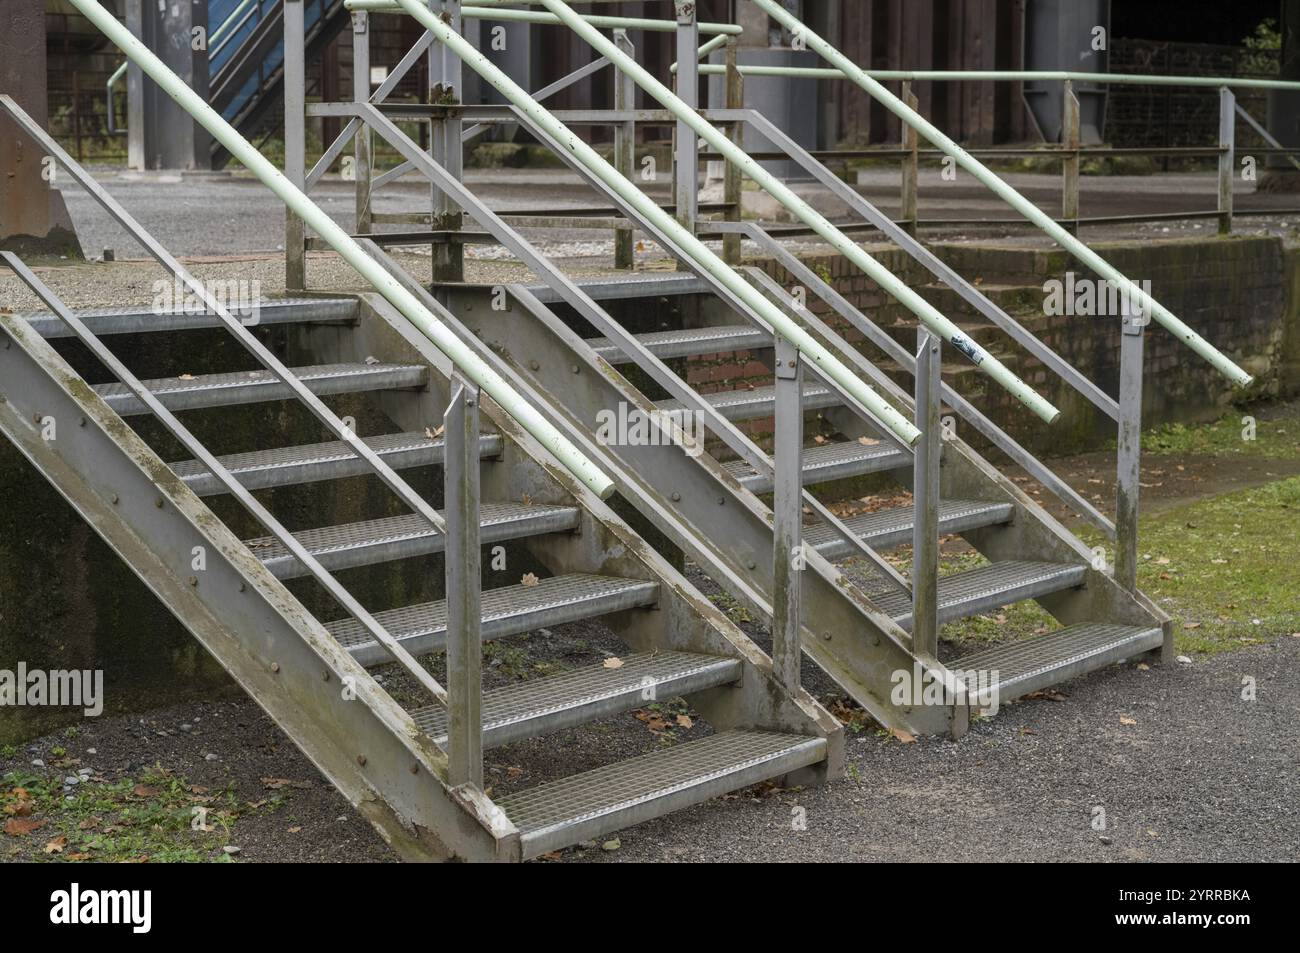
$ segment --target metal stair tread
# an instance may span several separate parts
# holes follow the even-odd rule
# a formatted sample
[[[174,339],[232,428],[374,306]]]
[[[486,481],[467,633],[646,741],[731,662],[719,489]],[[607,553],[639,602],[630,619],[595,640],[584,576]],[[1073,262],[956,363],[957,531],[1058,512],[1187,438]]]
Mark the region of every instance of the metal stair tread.
[[[74,314],[96,335],[157,332],[221,327],[222,323],[214,313],[204,310],[197,311],[183,308],[160,310],[151,307],[131,306],[106,308],[74,309]],[[357,317],[358,302],[351,298],[285,298],[262,300],[257,303],[256,321],[247,323],[250,327],[297,323],[316,323],[354,321]],[[46,339],[71,337],[73,333],[59,317],[49,312],[33,312],[19,315]],[[235,318],[247,318],[247,309],[237,310],[229,309]]]
[[[914,519],[914,506],[907,505],[849,517],[842,522],[874,548],[886,548],[911,542]],[[1011,503],[980,501],[945,500],[939,504],[940,535],[961,532],[1008,521],[1015,511]],[[804,541],[831,560],[850,554],[849,546],[831,526],[818,524],[804,529]]]
[[[481,596],[482,638],[492,639],[652,604],[658,599],[658,583],[647,580],[582,573],[572,573],[540,580],[536,586],[514,585],[485,590]],[[375,612],[373,617],[414,656],[445,648],[446,626],[446,602],[441,600]],[[390,661],[390,656],[355,619],[346,618],[325,624],[329,633],[364,666]]]
[[[770,386],[715,392],[699,395],[725,418],[736,420],[759,418],[773,415],[775,388]],[[842,402],[838,395],[828,386],[820,383],[805,383],[803,390],[803,403],[806,410],[811,410],[839,406]],[[658,409],[666,411],[680,411],[684,408],[678,400],[664,400],[657,403]]]
[[[495,801],[519,831],[524,855],[527,859],[608,831],[619,829],[824,760],[827,742],[822,738],[743,729],[719,733],[695,742],[675,746],[503,796]]]
[[[399,516],[309,529],[292,534],[328,569],[346,568],[441,552],[445,544],[444,537],[416,513]],[[484,544],[533,535],[572,530],[578,526],[580,512],[576,506],[545,505],[514,503],[485,503],[480,510],[481,539]],[[245,541],[245,545],[280,579],[308,573],[275,537],[262,537]]]
[[[748,325],[726,325],[720,326],[646,333],[636,335],[638,342],[658,358],[667,359],[744,350],[767,348],[772,346],[771,337],[766,332]],[[601,337],[588,340],[588,345],[601,357],[613,364],[628,363],[633,360],[625,355],[619,345],[607,338]]]
[[[170,410],[181,410],[288,399],[292,398],[292,391],[267,369],[229,373],[162,378],[141,382]],[[315,394],[324,395],[396,388],[419,388],[427,383],[428,369],[423,365],[356,364],[345,363],[291,368],[294,374]],[[121,416],[146,413],[146,407],[121,383],[95,385],[93,389]]]
[[[218,458],[220,463],[250,489],[307,483],[372,472],[367,464],[343,440],[226,455]],[[399,433],[366,437],[363,442],[394,469],[442,464],[445,440],[440,436],[432,438],[423,433]],[[224,492],[224,488],[201,460],[188,460],[169,464],[170,468],[192,489],[201,496]],[[480,456],[489,457],[501,453],[502,437],[484,432],[480,437]]]
[[[1013,698],[1103,667],[1119,660],[1159,648],[1163,642],[1162,628],[1088,622],[1076,624],[1041,635],[983,649],[949,662],[948,667],[955,671],[997,673],[991,684],[996,687],[1000,701]]]
[[[910,464],[911,457],[893,445],[883,442],[867,445],[855,441],[820,444],[804,448],[802,455],[802,474],[804,484],[813,484],[895,468]],[[760,475],[744,460],[734,460],[723,465],[745,487],[755,492],[763,492],[772,489],[772,481],[764,475]]]
[[[607,668],[603,663],[545,678],[530,679],[483,692],[481,708],[484,747],[497,746],[581,724],[644,705],[647,691],[653,689],[655,698],[669,699],[736,681],[741,677],[742,667],[738,659],[682,652],[658,652],[622,656],[620,668]],[[447,710],[439,704],[411,712],[416,723],[440,745],[446,742]]]
[[[980,613],[997,607],[1081,584],[1088,568],[1081,564],[1067,564],[1036,561],[1011,560],[991,563],[968,571],[940,577],[938,585],[938,603],[940,623]],[[869,597],[902,627],[910,628],[912,609],[909,595],[893,588],[887,591],[876,591]]]

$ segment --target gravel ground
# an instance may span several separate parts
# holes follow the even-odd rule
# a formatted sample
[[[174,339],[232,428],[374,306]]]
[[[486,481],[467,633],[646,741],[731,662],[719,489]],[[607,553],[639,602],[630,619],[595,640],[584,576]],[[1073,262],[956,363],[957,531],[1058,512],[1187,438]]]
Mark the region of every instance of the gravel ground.
[[[869,729],[849,735],[846,778],[817,789],[787,791],[761,786],[620,832],[617,851],[594,845],[562,852],[564,861],[1300,861],[1300,682],[1300,637],[1284,636],[1268,644],[1186,665],[1115,666],[1059,687],[1060,700],[1041,698],[1014,703],[958,741],[927,737],[907,745]],[[395,859],[380,839],[249,700],[241,699],[180,706],[147,715],[89,721],[74,742],[55,737],[32,742],[0,772],[42,757],[57,743],[110,777],[158,762],[194,783],[216,788],[229,784],[248,801],[268,797],[267,778],[290,780],[282,807],[239,819],[231,838],[242,861],[381,861]],[[534,784],[541,775],[584,768],[600,760],[627,757],[665,742],[630,714],[571,732],[548,746],[535,741],[490,753],[488,774],[496,790]],[[605,637],[576,626],[545,635],[539,654],[578,661],[609,649]],[[1248,674],[1257,682],[1257,701],[1240,699],[1242,678]],[[1096,808],[1106,811],[1106,831],[1091,828]],[[709,731],[701,724],[678,739],[686,742]],[[806,817],[806,830],[791,829],[796,814]],[[0,844],[0,860],[14,848]]]

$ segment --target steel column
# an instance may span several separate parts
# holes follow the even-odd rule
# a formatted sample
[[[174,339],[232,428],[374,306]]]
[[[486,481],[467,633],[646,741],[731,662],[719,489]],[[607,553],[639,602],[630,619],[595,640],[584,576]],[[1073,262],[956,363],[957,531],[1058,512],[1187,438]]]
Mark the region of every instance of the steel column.
[[[940,417],[941,397],[941,339],[921,326],[918,330],[915,382],[915,423],[923,435],[914,449],[913,510],[913,555],[911,579],[913,607],[912,647],[918,653],[936,654],[938,638],[938,591],[940,472],[942,441]]]
[[[1114,576],[1117,583],[1130,592],[1136,592],[1136,574],[1137,564],[1143,370],[1144,332],[1148,318],[1142,313],[1132,314],[1127,305],[1122,320],[1119,391],[1120,420],[1118,430],[1116,508],[1116,552]]]
[[[776,677],[790,691],[797,691],[800,681],[801,645],[800,639],[802,575],[804,564],[802,537],[802,455],[803,439],[802,368],[798,348],[779,335],[775,339],[775,407],[773,533],[774,546],[772,656]]]
[[[372,232],[373,150],[373,132],[364,124],[357,124],[358,128],[354,140],[355,205],[356,215],[356,232],[364,234]],[[353,40],[353,101],[359,103],[369,102],[370,97],[370,48],[368,24],[368,14],[364,12],[352,12]]]
[[[616,169],[629,180],[633,177],[635,164],[636,123],[633,118],[614,124],[614,164]],[[629,220],[615,229],[614,244],[614,265],[616,269],[632,269],[635,263],[634,248],[634,228]],[[622,71],[614,70],[614,109],[629,113],[635,109],[636,86]],[[628,55],[635,55],[635,49],[625,29],[616,29],[613,34],[615,44]]]
[[[305,158],[305,38],[303,0],[285,0],[283,8],[284,52],[283,69],[284,134],[285,148],[285,175],[295,188],[304,191],[306,181]],[[286,289],[292,291],[306,290],[306,229],[302,219],[286,206],[285,254],[286,258]]]
[[[434,42],[429,49],[429,102],[445,105],[455,105],[461,102],[462,80],[461,59],[444,44]],[[431,122],[430,157],[459,180],[463,177],[462,121],[457,115],[447,114]],[[463,245],[457,241],[445,240],[432,245],[432,276],[434,283],[464,281]],[[434,186],[431,190],[432,202],[431,229],[458,232],[463,224],[463,213],[444,191]],[[462,27],[460,0],[428,0],[429,9],[459,35]]]
[[[904,124],[903,128],[902,145],[907,154],[903,160],[901,192],[901,225],[908,235],[917,235],[919,167],[919,138],[915,129]],[[914,110],[920,102],[908,82],[902,83],[901,98]]]
[[[1236,107],[1235,96],[1227,86],[1220,88],[1219,131],[1218,190],[1219,235],[1231,234],[1233,218],[1233,189],[1235,154],[1235,129]]]
[[[744,78],[738,67],[738,40],[729,36],[726,40],[725,61],[727,70],[725,80],[727,109],[744,109]],[[723,183],[725,210],[724,221],[739,222],[743,217],[743,177],[738,166],[724,161]],[[742,237],[736,234],[724,235],[722,259],[728,264],[739,265],[742,261]],[[738,122],[730,125],[729,136],[738,148],[744,148],[744,122]]]
[[[444,416],[444,487],[447,528],[445,559],[447,621],[448,757],[449,784],[483,786],[481,695],[481,581],[479,517],[480,482],[478,389],[456,373],[452,379],[451,401]]]
[[[675,126],[675,152],[674,175],[676,215],[680,224],[694,233],[698,216],[698,160],[699,140],[693,128],[680,119]],[[699,106],[698,94],[699,80],[697,50],[700,44],[695,0],[675,0],[676,18],[678,26],[676,34],[676,51],[678,66],[676,77],[676,94],[690,110],[697,110]]]

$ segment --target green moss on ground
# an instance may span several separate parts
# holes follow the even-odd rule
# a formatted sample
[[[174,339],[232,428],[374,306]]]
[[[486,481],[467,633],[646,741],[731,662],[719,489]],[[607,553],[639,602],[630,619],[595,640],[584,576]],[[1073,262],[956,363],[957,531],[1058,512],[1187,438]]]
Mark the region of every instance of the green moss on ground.
[[[1150,455],[1197,454],[1222,457],[1241,456],[1282,459],[1300,459],[1300,413],[1292,409],[1291,413],[1272,419],[1255,419],[1254,439],[1246,439],[1248,411],[1230,413],[1214,423],[1202,425],[1171,424],[1146,432],[1143,437],[1143,452]]]

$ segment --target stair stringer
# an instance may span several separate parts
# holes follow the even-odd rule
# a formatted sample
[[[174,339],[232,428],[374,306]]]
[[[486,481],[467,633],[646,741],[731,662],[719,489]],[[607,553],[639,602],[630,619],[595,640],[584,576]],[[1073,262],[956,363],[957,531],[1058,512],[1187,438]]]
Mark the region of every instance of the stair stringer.
[[[524,308],[478,314],[476,331],[483,339],[461,337],[526,393],[535,393],[555,423],[609,474],[622,496],[672,542],[700,565],[729,594],[757,616],[770,620],[773,566],[772,512],[707,453],[692,458],[676,445],[608,446],[596,440],[597,412],[621,406],[652,414],[655,406],[612,365],[599,356],[576,334],[547,326]],[[916,660],[910,650],[910,636],[866,598],[833,563],[811,550],[802,576],[805,623],[802,638],[804,651],[879,722],[917,733],[949,733],[954,712],[946,707],[898,708],[890,700],[899,672],[911,674],[919,661],[923,670],[946,678],[946,670],[929,660]]]
[[[448,787],[446,757],[305,608],[71,367],[21,318],[0,313],[0,430],[56,489],[405,860],[511,860],[520,858],[518,831],[480,791]],[[41,421],[52,417],[58,424],[56,440],[43,439]],[[206,570],[195,573],[191,568],[195,546],[206,552]]]
[[[741,682],[692,695],[693,704],[717,731],[745,727],[818,736],[827,739],[827,759],[809,780],[839,777],[843,762],[843,728],[806,690],[790,693],[775,679],[771,658],[605,503],[564,468],[544,447],[486,395],[481,395],[480,412],[504,439],[502,459],[482,470],[483,499],[530,500],[539,504],[578,505],[583,518],[578,532],[537,536],[519,542],[553,574],[580,572],[656,581],[660,595],[656,608],[628,610],[606,616],[611,628],[637,651],[685,651],[735,658],[743,662]],[[442,358],[434,346],[380,299],[363,295],[362,320],[352,345],[383,361],[400,355],[406,361],[425,361],[436,369]],[[408,404],[394,419],[404,429],[428,425],[417,405]],[[314,333],[308,335],[335,354],[348,345],[344,336]]]

